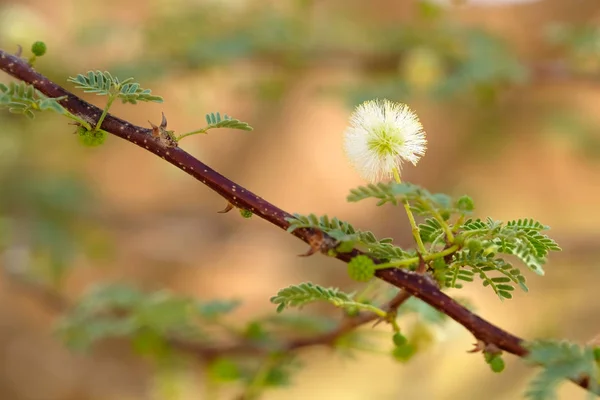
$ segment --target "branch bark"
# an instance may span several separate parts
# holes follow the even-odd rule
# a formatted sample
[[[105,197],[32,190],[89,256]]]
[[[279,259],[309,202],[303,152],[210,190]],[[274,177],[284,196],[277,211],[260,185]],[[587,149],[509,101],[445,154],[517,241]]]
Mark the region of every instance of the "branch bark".
[[[168,147],[153,138],[151,129],[138,126],[109,114],[102,123],[101,129],[132,143],[160,157],[190,175],[216,192],[234,206],[248,210],[259,217],[284,230],[290,225],[286,220],[291,214],[279,208],[215,171],[179,147]],[[478,340],[520,357],[526,356],[528,352],[524,345],[524,340],[504,330],[476,315],[441,291],[428,276],[401,269],[393,268],[377,270],[376,276],[390,284],[402,289],[425,302],[465,327]],[[29,83],[42,93],[51,98],[66,96],[60,103],[72,113],[93,124],[100,118],[102,110],[78,97],[37,72],[23,59],[0,50],[0,69],[17,79]],[[298,229],[291,233],[313,247],[317,244],[335,241],[318,230],[306,229]],[[344,262],[348,262],[354,257],[362,253],[357,250],[347,253],[339,254],[335,257]],[[572,380],[579,386],[589,389],[589,376]],[[381,262],[374,259],[375,264]]]

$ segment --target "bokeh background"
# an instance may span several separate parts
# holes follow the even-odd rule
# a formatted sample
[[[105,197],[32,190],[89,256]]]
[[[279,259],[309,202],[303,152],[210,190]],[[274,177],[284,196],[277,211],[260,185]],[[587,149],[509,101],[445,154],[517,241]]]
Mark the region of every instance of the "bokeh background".
[[[302,0],[148,0],[144,1],[32,0],[0,1],[0,48],[11,51],[43,39],[50,51],[36,63],[37,69],[69,89],[66,78],[93,69],[108,70],[119,77],[131,77],[165,98],[165,104],[115,105],[110,112],[142,126],[159,122],[163,110],[176,133],[204,126],[204,113],[220,111],[252,124],[254,132],[220,130],[185,140],[182,147],[223,174],[289,212],[329,214],[407,246],[412,243],[404,214],[394,208],[345,203],[348,190],[363,183],[345,160],[340,142],[350,112],[360,101],[380,97],[409,103],[419,114],[428,134],[429,151],[418,167],[405,166],[403,178],[434,191],[474,197],[478,216],[504,220],[533,217],[553,227],[551,233],[564,250],[552,255],[544,277],[529,275],[530,294],[517,293],[514,300],[500,302],[491,291],[474,284],[461,291],[485,318],[524,338],[564,337],[584,344],[600,332],[600,303],[598,299],[600,222],[600,5],[597,0],[482,1]],[[216,214],[226,203],[214,193],[174,167],[114,136],[99,148],[83,148],[63,117],[42,114],[33,122],[4,111],[0,113],[0,303],[0,398],[13,400],[206,399],[203,362],[165,371],[139,357],[122,341],[104,341],[86,353],[74,353],[53,333],[57,314],[53,301],[13,277],[25,276],[74,302],[98,282],[130,284],[150,292],[166,288],[201,299],[236,298],[244,300],[235,322],[275,311],[268,298],[282,287],[305,280],[352,289],[343,264],[320,256],[300,258],[307,246],[257,218],[245,220],[235,213]],[[407,364],[399,364],[384,353],[357,352],[350,358],[317,346],[301,352],[304,367],[292,376],[291,386],[267,391],[264,399],[519,399],[534,370],[510,356],[506,372],[494,376],[478,356],[466,354],[474,339],[461,327],[451,322],[434,334],[437,341]],[[562,386],[560,399],[583,398],[584,394],[571,384]],[[337,318],[335,312],[325,308],[306,310]],[[88,100],[102,106],[102,99],[87,95]],[[235,389],[220,396],[234,399]]]

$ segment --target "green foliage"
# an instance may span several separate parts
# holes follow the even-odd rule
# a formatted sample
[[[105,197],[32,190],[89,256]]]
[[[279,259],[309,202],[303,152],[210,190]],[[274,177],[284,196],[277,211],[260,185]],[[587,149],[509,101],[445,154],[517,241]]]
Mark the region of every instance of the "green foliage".
[[[288,228],[288,232],[292,232],[297,229],[306,228],[312,228],[321,230],[340,242],[336,250],[339,253],[349,252],[356,246],[361,247],[370,254],[383,261],[399,260],[414,257],[414,252],[406,251],[392,244],[393,238],[386,238],[378,239],[371,231],[362,231],[357,229],[348,222],[340,220],[334,217],[330,219],[327,215],[319,217],[314,214],[306,215],[294,214],[294,217],[285,219],[291,224]]]
[[[468,239],[479,239],[485,249],[483,253],[495,252],[514,255],[522,261],[532,271],[540,275],[545,274],[542,266],[546,261],[547,256],[550,251],[557,251],[561,250],[555,241],[539,232],[550,228],[532,219],[522,219],[510,221],[505,224],[488,218],[485,222],[479,219],[466,221],[461,227],[463,236]]]
[[[582,346],[564,341],[552,341],[545,340],[528,343],[529,353],[526,359],[534,364],[542,366],[543,370],[531,381],[525,395],[529,400],[550,400],[557,399],[556,390],[559,384],[568,379],[576,379],[586,376],[590,377],[589,386],[591,392],[600,394],[600,368],[594,358],[594,352],[592,346]]]
[[[132,78],[128,78],[122,81],[118,78],[113,76],[108,72],[94,71],[90,71],[85,75],[80,74],[75,77],[69,77],[68,81],[73,83],[80,89],[87,93],[94,93],[98,95],[104,95],[113,96],[122,100],[123,103],[137,104],[137,101],[163,103],[162,97],[151,94],[151,89],[142,89],[139,83],[134,83]]]
[[[379,206],[389,203],[396,205],[400,204],[404,201],[409,201],[412,211],[421,216],[433,216],[437,219],[447,220],[451,214],[467,215],[473,211],[474,207],[473,201],[467,196],[463,196],[455,201],[450,196],[440,193],[433,194],[420,186],[409,183],[379,182],[380,183],[363,186],[351,190],[347,198],[348,202],[356,202],[371,198],[379,200],[376,205]]]
[[[226,114],[221,117],[221,115],[218,111],[215,115],[215,113],[206,114],[206,120],[208,125],[205,130],[216,128],[226,128],[242,130],[247,131],[251,131],[254,129],[247,123],[231,117]]]
[[[201,317],[208,320],[215,320],[228,314],[234,311],[241,305],[241,301],[237,300],[213,300],[208,302],[196,304],[196,311],[199,315]]]
[[[326,301],[337,307],[345,309],[357,308],[371,311],[380,310],[370,305],[358,302],[353,299],[354,294],[346,293],[336,288],[327,288],[308,282],[296,285],[292,285],[278,291],[278,293],[270,299],[270,302],[277,305],[277,312],[282,312],[284,309],[292,307],[302,307],[308,304],[318,301]]]
[[[54,98],[48,98],[32,86],[23,82],[12,82],[7,85],[0,83],[0,108],[8,108],[9,112],[17,114],[22,114],[31,119],[35,117],[34,111],[40,111],[51,110],[63,115],[67,112],[58,102],[66,97]]]
[[[42,56],[46,53],[47,49],[47,47],[45,43],[41,41],[37,41],[32,44],[31,49],[32,53],[37,57],[41,57]]]
[[[500,299],[511,299],[515,287],[511,284],[517,284],[522,290],[527,292],[526,279],[518,268],[500,258],[495,258],[495,253],[486,253],[486,249],[481,249],[477,251],[466,249],[457,252],[453,257],[453,261],[446,270],[445,283],[446,287],[462,288],[462,284],[458,281],[467,282],[473,282],[475,276],[477,276],[482,280],[485,287],[490,287],[498,295]],[[496,276],[490,275],[491,273],[501,276]]]
[[[359,242],[368,245],[366,246],[380,243],[392,243],[392,238],[377,239],[373,233],[369,231],[361,231],[357,229],[349,223],[335,218],[330,219],[327,215],[319,217],[314,214],[306,215],[294,214],[294,217],[286,219],[290,224],[287,230],[291,232],[301,228],[315,228],[321,230],[330,236],[342,242]]]
[[[147,353],[164,352],[164,343],[169,339],[181,338],[196,339],[208,337],[202,326],[208,323],[214,323],[224,316],[235,310],[240,302],[215,300],[208,302],[200,302],[194,299],[178,296],[165,290],[152,293],[146,293],[131,287],[120,285],[110,285],[93,288],[62,321],[59,326],[59,332],[69,345],[75,348],[84,349],[99,340],[109,338],[133,338],[135,347]]]

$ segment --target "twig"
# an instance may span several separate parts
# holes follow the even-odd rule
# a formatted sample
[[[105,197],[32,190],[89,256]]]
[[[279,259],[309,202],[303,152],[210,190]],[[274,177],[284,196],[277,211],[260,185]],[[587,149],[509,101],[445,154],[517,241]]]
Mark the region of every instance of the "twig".
[[[276,352],[286,353],[308,347],[321,345],[333,346],[337,340],[355,329],[378,319],[378,314],[371,312],[363,312],[351,317],[347,316],[334,328],[329,331],[309,337],[304,337],[282,340],[281,345],[273,348],[273,346],[263,347],[244,338],[238,342],[230,345],[209,345],[173,337],[167,339],[170,345],[175,348],[202,359],[212,359],[223,355],[266,354]],[[67,313],[73,306],[72,302],[54,290],[40,283],[15,273],[11,273],[5,270],[4,274],[10,283],[37,300],[51,311],[57,313]],[[411,297],[407,292],[401,290],[396,296],[379,308],[394,313],[403,303]],[[110,314],[121,315],[123,311],[102,310]]]
[[[263,199],[220,174],[178,147],[169,147],[152,138],[150,129],[134,125],[108,113],[100,128],[151,152],[192,176],[219,194],[235,206],[249,211],[284,230],[290,226],[286,219],[293,216]],[[476,315],[441,291],[428,276],[396,268],[377,270],[376,276],[418,298],[455,320],[471,332],[476,339],[523,358],[528,353],[522,339],[498,327]],[[84,101],[37,72],[23,59],[0,50],[0,68],[11,76],[28,83],[47,96],[53,98],[67,96],[60,102],[67,110],[85,120],[95,124],[103,113],[101,109]],[[335,242],[331,237],[313,229],[298,229],[291,233],[312,246],[316,243]],[[347,263],[354,257],[363,253],[357,250],[339,254],[335,257]],[[573,380],[579,386],[587,389],[589,385],[589,376]],[[378,259],[373,259],[375,263],[381,263]]]

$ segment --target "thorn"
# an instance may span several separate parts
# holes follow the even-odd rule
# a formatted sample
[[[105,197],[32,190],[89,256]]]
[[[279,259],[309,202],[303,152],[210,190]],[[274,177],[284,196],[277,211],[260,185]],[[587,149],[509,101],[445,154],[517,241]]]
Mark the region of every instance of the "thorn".
[[[324,235],[322,231],[317,229],[313,229],[314,233],[308,237],[308,243],[310,247],[308,251],[304,254],[298,255],[304,257],[310,256],[321,250],[324,242]]]
[[[160,131],[159,127],[155,125],[150,121],[148,121],[150,124],[152,128],[152,134],[153,138],[158,139],[160,138]]]
[[[227,213],[233,209],[234,207],[234,205],[228,202],[226,207],[222,210],[217,212],[220,213]]]
[[[17,50],[15,54],[16,57],[21,57],[23,49],[21,45],[17,44]]]
[[[378,318],[374,323],[372,326],[372,328],[374,328],[380,324],[380,323],[386,321],[382,318]]]
[[[164,112],[162,112],[162,119],[161,123],[160,128],[165,129],[166,129],[167,125],[167,120],[164,114]]]
[[[477,343],[474,343],[474,348],[471,350],[466,351],[469,353],[475,353],[480,352],[486,349],[486,345],[484,341],[478,340]]]

